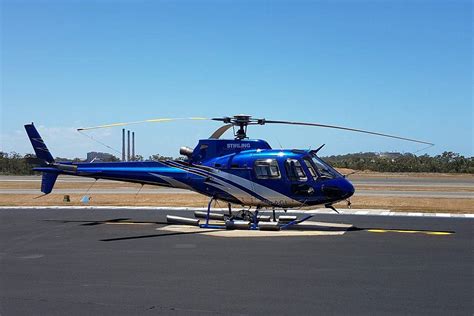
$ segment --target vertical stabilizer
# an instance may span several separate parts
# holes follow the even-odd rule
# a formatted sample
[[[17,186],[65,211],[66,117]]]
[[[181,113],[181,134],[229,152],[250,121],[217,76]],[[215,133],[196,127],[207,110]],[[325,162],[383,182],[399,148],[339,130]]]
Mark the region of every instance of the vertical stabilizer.
[[[32,122],[31,124],[25,124],[25,129],[38,159],[39,159],[45,164],[52,164],[55,162],[54,159]],[[41,187],[41,191],[45,194],[51,193],[59,173],[62,173],[54,166],[49,166],[51,167],[34,168],[34,170],[43,172],[42,179]]]
[[[33,123],[30,124],[24,125],[29,138],[37,157],[38,158],[44,161],[49,163],[53,163],[54,159],[37,130],[35,126],[34,127]]]
[[[43,194],[47,194],[51,193],[54,186],[56,180],[58,176],[58,173],[48,173],[44,172],[42,176],[41,192],[45,193]]]

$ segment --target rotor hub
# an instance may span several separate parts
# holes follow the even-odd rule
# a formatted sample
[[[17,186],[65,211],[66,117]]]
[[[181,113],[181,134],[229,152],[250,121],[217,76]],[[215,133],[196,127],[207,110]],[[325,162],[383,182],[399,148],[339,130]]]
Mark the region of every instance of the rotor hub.
[[[239,114],[232,117],[214,118],[211,120],[221,121],[226,124],[231,124],[234,129],[234,133],[235,139],[241,140],[247,138],[247,125],[265,125],[265,119],[256,119],[252,118],[252,116],[244,114]]]

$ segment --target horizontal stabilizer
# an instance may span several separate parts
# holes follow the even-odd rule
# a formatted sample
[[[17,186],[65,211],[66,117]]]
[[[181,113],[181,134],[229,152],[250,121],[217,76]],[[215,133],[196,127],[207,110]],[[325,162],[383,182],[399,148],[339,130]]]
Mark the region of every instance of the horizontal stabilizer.
[[[55,183],[58,176],[58,173],[48,173],[44,172],[42,176],[41,192],[45,193],[43,194],[47,194],[51,193]]]

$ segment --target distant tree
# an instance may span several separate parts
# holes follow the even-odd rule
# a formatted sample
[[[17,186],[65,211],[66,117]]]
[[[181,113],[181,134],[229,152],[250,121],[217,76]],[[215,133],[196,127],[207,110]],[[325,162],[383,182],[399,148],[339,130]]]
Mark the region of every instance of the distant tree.
[[[33,174],[32,168],[34,166],[30,160],[36,156],[29,154],[24,157],[19,154],[15,152],[8,153],[2,152],[0,154],[0,174],[23,175]]]
[[[159,154],[155,154],[150,156],[149,155],[149,160],[155,161],[166,160],[173,160],[173,157],[162,156]]]
[[[385,172],[432,172],[455,173],[474,173],[474,157],[467,158],[457,153],[451,152],[445,152],[440,155],[432,157],[428,155],[417,156],[410,153],[403,154],[395,153],[377,153],[369,152],[367,153],[361,153],[341,155],[325,157],[324,159],[334,166],[341,168],[348,168],[358,170],[367,170]]]
[[[107,162],[115,162],[122,161],[119,158],[113,155],[112,155],[108,157],[102,160],[102,161]]]
[[[134,159],[132,160],[137,161],[143,161],[144,159],[145,158],[141,155],[135,155]]]

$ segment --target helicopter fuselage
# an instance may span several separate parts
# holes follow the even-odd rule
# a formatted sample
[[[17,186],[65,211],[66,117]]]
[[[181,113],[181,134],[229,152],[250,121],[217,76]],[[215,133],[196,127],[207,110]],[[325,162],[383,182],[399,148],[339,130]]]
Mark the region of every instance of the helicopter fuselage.
[[[270,120],[263,118],[254,118],[250,115],[241,114],[230,117],[204,118],[200,117],[178,118],[161,118],[123,123],[117,123],[84,128],[79,128],[78,131],[155,122],[165,122],[177,120],[205,120],[218,121],[225,124],[217,129],[208,139],[202,139],[195,148],[181,147],[180,154],[186,156],[185,160],[103,163],[86,163],[56,162],[33,124],[26,124],[25,128],[36,154],[42,166],[33,169],[44,173],[41,191],[46,194],[50,193],[59,174],[68,174],[99,179],[107,179],[189,189],[211,197],[208,207],[209,213],[211,202],[216,199],[247,206],[288,208],[309,205],[322,205],[334,209],[331,204],[350,198],[354,193],[354,187],[346,178],[316,155],[322,146],[315,150],[295,150],[273,149],[265,140],[247,139],[247,127],[251,125],[264,125],[271,124],[309,126],[342,130],[413,142],[433,146],[430,142],[349,127],[309,122]],[[219,139],[229,128],[233,128],[235,140]]]
[[[273,150],[264,140],[232,140],[206,139],[200,141],[186,161],[175,160],[134,162],[54,163],[34,169],[47,174],[65,174],[102,179],[107,179],[186,189],[200,193],[221,201],[248,206],[285,208],[312,205],[331,204],[349,198],[354,192],[354,187],[346,178],[317,156],[315,152],[308,150]]]

